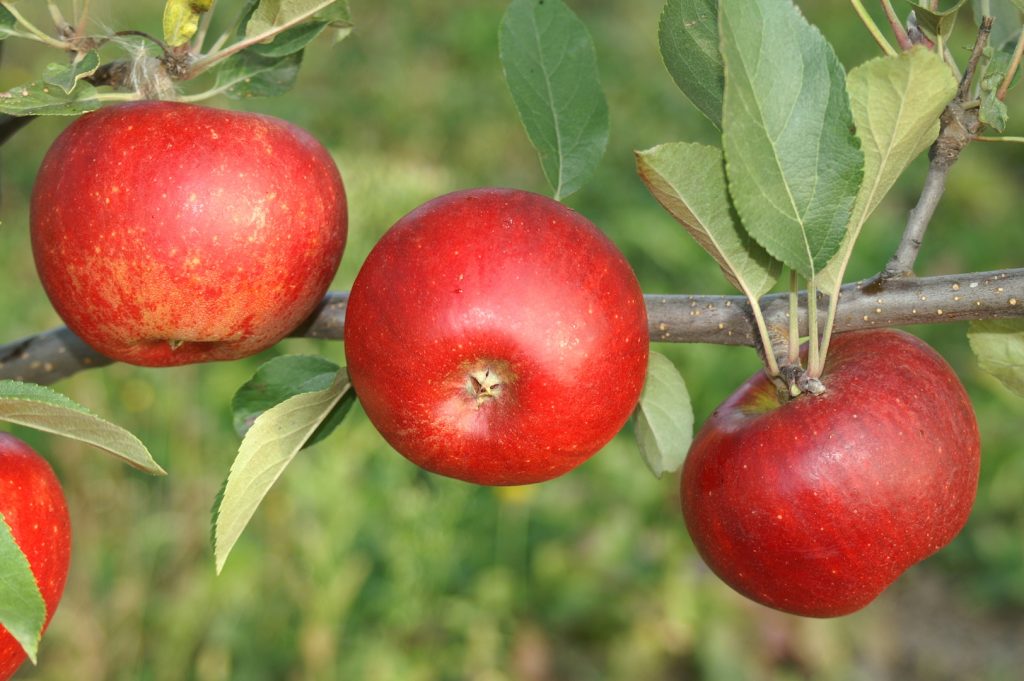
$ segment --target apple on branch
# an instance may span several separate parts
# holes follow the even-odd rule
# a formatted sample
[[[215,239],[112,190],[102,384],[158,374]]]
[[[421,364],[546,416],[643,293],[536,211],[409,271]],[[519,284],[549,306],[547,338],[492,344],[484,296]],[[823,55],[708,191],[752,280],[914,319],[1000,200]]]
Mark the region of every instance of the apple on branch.
[[[268,348],[289,333],[316,308],[337,270],[347,236],[347,205],[341,176],[328,152],[307,133],[282,119],[173,102],[149,101],[106,107],[78,118],[55,141],[44,158],[34,186],[30,219],[33,250],[40,278],[50,300],[69,328],[95,349],[113,359],[145,366],[165,366],[244,357]]]
[[[948,544],[964,526],[975,498],[980,462],[979,432],[968,396],[951,368],[940,355],[916,337],[897,330],[870,330],[841,334],[833,340],[821,379],[826,391],[818,396],[806,394],[780,404],[776,387],[763,372],[752,377],[711,415],[695,438],[684,466],[681,482],[682,509],[687,527],[697,549],[713,571],[735,590],[764,605],[795,614],[819,617],[841,616],[865,607],[905,570]]]
[[[584,217],[549,198],[521,190],[486,188],[451,193],[427,202],[398,221],[374,247],[353,283],[346,315],[345,350],[353,386],[370,420],[396,450],[426,470],[482,485],[519,485],[551,479],[573,469],[599,450],[621,429],[636,405],[645,379],[649,348],[647,320],[642,292],[630,265],[611,241]]]

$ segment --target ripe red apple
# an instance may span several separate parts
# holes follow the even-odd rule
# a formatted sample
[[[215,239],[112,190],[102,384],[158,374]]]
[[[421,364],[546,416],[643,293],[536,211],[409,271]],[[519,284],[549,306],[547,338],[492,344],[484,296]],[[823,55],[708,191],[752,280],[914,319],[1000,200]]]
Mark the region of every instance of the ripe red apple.
[[[896,330],[870,330],[839,335],[833,341],[822,378],[827,391],[820,396],[804,395],[780,405],[773,385],[761,372],[750,379],[712,414],[694,440],[681,477],[682,507],[688,530],[703,559],[720,578],[745,596],[776,609],[805,616],[826,617],[844,615],[866,606],[905,570],[949,543],[965,524],[975,497],[980,461],[979,435],[972,407],[960,382],[944,359],[918,338]]]
[[[181,103],[150,101],[106,107],[78,118],[52,144],[37,175],[31,206],[31,236],[38,272],[51,302],[70,329],[98,351],[114,359],[140,365],[163,366],[237,358],[256,353],[280,341],[315,309],[335,274],[347,237],[347,206],[341,176],[327,151],[306,132],[284,121],[261,115],[221,110]]]
[[[65,500],[59,482],[49,464],[25,443],[6,433],[0,432],[0,512],[11,531],[13,538],[27,558],[46,606],[46,626],[52,617],[62,596],[70,560],[70,523]],[[20,644],[0,625],[0,681],[8,680],[27,658]]]
[[[636,404],[645,378],[649,341],[643,296],[631,267],[611,241],[583,216],[544,196],[518,190],[486,188],[456,192],[431,200],[399,220],[373,248],[352,286],[345,325],[345,348],[352,384],[370,420],[395,449],[426,470],[482,485],[518,485],[551,479],[577,466],[605,445],[625,423]]]

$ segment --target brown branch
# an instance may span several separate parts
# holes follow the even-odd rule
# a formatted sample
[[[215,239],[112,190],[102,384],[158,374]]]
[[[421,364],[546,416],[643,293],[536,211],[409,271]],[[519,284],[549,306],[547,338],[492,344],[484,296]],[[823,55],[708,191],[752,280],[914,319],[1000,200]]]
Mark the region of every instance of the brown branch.
[[[1024,317],[1024,268],[999,271],[918,278],[877,279],[843,286],[835,324],[837,332],[868,328],[1016,317]],[[742,296],[682,295],[650,295],[646,296],[651,342],[702,343],[755,347],[758,335],[747,299]],[[86,369],[109,365],[111,361],[90,348],[67,328],[63,327],[0,346],[0,379],[11,379],[50,384]],[[347,293],[333,292],[326,295],[318,310],[291,336],[335,340],[343,339]],[[761,302],[769,329],[784,334],[789,324],[788,292],[765,296]],[[801,324],[805,324],[806,296],[801,294]]]

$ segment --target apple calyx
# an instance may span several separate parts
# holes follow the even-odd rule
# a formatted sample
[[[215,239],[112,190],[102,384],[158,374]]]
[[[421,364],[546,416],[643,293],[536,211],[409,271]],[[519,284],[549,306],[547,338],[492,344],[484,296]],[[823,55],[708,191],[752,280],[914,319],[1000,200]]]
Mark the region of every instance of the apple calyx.
[[[809,371],[798,364],[787,364],[780,367],[778,376],[770,377],[776,387],[780,404],[787,402],[805,393],[813,395],[820,395],[826,392],[826,388],[823,382],[818,378],[810,375]]]
[[[465,389],[467,394],[475,403],[477,410],[486,402],[500,398],[508,381],[504,376],[509,372],[496,367],[493,362],[481,361],[475,366],[467,370],[466,375]]]

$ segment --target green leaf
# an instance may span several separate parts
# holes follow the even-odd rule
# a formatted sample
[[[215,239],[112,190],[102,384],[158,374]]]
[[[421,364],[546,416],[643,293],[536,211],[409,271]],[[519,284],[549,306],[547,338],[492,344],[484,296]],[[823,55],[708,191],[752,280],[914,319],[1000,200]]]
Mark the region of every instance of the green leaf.
[[[299,51],[283,57],[263,57],[250,48],[227,59],[216,68],[215,88],[236,99],[277,96],[290,90],[293,86],[301,64],[303,52]]]
[[[972,350],[977,357],[980,368],[995,377],[1014,393],[1024,398],[1024,318],[992,320],[970,322],[968,334],[969,342]]]
[[[739,214],[747,230],[771,255],[810,280],[825,266],[840,246],[861,183],[864,161],[856,138],[845,88],[844,71],[830,45],[816,28],[810,26],[791,2],[775,0],[722,0],[719,6],[726,89],[723,108],[723,140],[730,191]]]
[[[90,51],[71,63],[49,63],[44,70],[44,82],[61,88],[65,94],[71,94],[82,78],[92,75],[98,68],[100,64],[100,57],[96,51]]]
[[[0,41],[16,33],[17,19],[0,3]]]
[[[989,46],[984,49],[984,60],[978,82],[980,99],[979,116],[980,121],[999,132],[1004,132],[1008,120],[1008,110],[1004,102],[998,98],[998,91],[1013,63],[1013,54],[1003,49],[996,49]]]
[[[934,52],[919,46],[901,54],[873,59],[850,71],[847,82],[853,118],[864,156],[864,179],[853,210],[846,236],[838,253],[821,274],[819,282],[823,290],[834,291],[838,288],[856,240],[864,223],[909,164],[933,143],[939,133],[939,116],[955,95],[957,83],[946,63]]]
[[[46,607],[33,573],[26,557],[16,542],[4,516],[0,512],[0,626],[6,629],[25,651],[32,663],[36,664],[36,655],[41,634],[46,618]]]
[[[201,15],[210,9],[213,0],[167,0],[164,9],[162,21],[164,40],[170,47],[176,47],[187,43],[197,32]]]
[[[291,55],[302,50],[328,26],[327,22],[313,21],[298,25],[279,34],[270,42],[252,46],[249,51],[264,57],[275,58]]]
[[[100,108],[100,103],[96,98],[98,93],[91,84],[81,81],[70,95],[60,87],[52,85],[44,80],[40,80],[13,88],[5,92],[0,92],[0,112],[16,116],[29,115],[76,115]]]
[[[259,368],[251,379],[237,391],[232,401],[234,429],[243,438],[259,415],[294,395],[329,388],[341,368],[337,365],[319,356],[287,355],[270,360]],[[340,424],[355,400],[355,394],[350,390],[302,447],[308,447],[324,439]]]
[[[342,399],[351,390],[346,371],[339,371],[331,386],[323,390],[302,393],[289,398],[266,411],[257,418],[244,437],[213,515],[213,531],[216,569],[219,574],[230,552],[261,501],[301,448]]]
[[[1022,11],[1024,11],[1024,0],[973,0],[973,14],[976,25],[980,25],[984,10],[987,6],[988,15],[994,19],[989,39],[989,44],[997,49],[1015,41],[1022,28]]]
[[[672,143],[658,146],[636,154],[639,175],[660,204],[681,223],[700,245],[717,261],[729,281],[750,298],[758,298],[773,287],[781,271],[781,265],[775,260],[742,229],[732,212],[727,189],[722,152],[716,147],[687,143]]]
[[[307,20],[318,19],[338,24],[349,20],[347,4],[336,0],[262,0],[255,8],[248,20],[245,31],[246,37],[252,38],[287,28]]]
[[[657,477],[676,471],[682,466],[692,440],[694,419],[691,403],[685,382],[673,363],[665,356],[657,352],[651,351],[646,379],[637,409],[634,413],[634,430],[641,454],[646,464]]]
[[[946,10],[932,10],[927,6],[918,3],[911,0],[906,1],[914,7],[914,12],[919,26],[932,40],[940,36],[944,39],[948,38],[954,29],[958,11],[967,0],[959,0],[950,8]]]
[[[663,9],[659,23],[659,42],[662,58],[671,76],[684,95],[721,130],[722,107],[724,84],[724,70],[719,48],[719,40],[717,0],[668,0]]]
[[[0,384],[0,421],[5,421],[77,440],[96,447],[147,473],[161,475],[166,473],[153,459],[145,445],[131,433],[94,415],[81,405],[49,388],[34,384],[4,379]]]
[[[529,139],[538,152],[544,174],[554,191],[555,198],[560,200],[579,189],[603,156],[609,137],[608,109],[599,78],[595,48],[586,27],[561,0],[512,0],[500,26],[499,50],[507,84]]]

